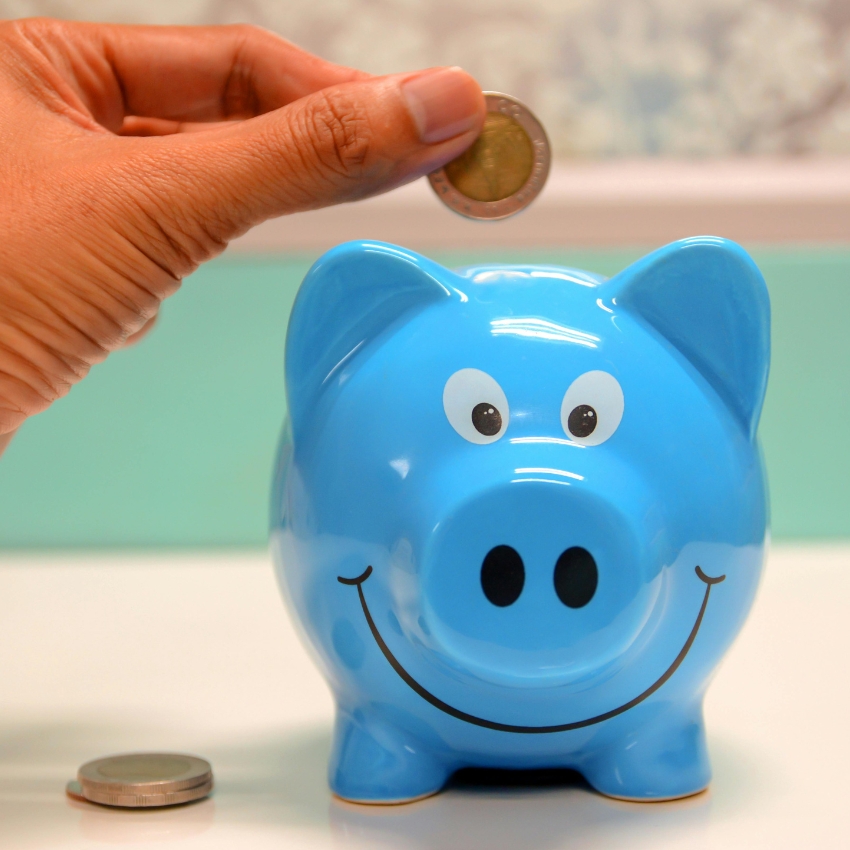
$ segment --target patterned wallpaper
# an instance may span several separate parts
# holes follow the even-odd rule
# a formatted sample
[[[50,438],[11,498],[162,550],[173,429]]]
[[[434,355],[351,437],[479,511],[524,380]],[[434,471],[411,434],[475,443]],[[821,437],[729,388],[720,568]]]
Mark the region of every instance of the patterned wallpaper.
[[[484,88],[507,91],[527,101],[544,121],[560,156],[603,157],[648,154],[715,156],[742,153],[850,153],[850,0],[176,0],[0,0],[0,15],[11,17],[40,14],[66,18],[159,23],[202,23],[246,21],[265,26],[330,59],[380,73],[438,64],[460,64],[476,75]]]

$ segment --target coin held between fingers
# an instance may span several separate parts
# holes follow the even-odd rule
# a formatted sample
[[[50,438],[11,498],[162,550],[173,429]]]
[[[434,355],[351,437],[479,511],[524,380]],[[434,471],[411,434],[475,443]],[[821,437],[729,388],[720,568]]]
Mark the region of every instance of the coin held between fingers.
[[[429,182],[441,201],[454,211],[469,218],[481,220],[496,220],[505,218],[526,208],[541,191],[548,176],[551,160],[550,146],[544,128],[528,108],[514,98],[500,93],[484,92],[487,112],[482,132],[470,148],[454,160],[429,175]]]

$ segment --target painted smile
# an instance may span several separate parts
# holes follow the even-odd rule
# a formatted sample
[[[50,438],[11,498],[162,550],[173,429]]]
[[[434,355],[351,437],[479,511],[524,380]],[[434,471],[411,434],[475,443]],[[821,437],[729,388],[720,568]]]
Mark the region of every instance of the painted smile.
[[[528,726],[499,723],[475,716],[459,710],[444,702],[424,688],[406,671],[393,654],[381,636],[370,613],[363,590],[363,585],[373,572],[372,566],[368,566],[362,574],[354,578],[337,577],[341,584],[357,587],[361,606],[372,635],[388,662],[403,681],[422,698],[444,713],[470,724],[498,731],[531,734],[555,733],[574,730],[597,724],[617,716],[640,704],[664,685],[677,670],[685,658],[694,642],[706,610],[712,586],[723,581],[726,576],[711,577],[705,574],[698,565],[695,569],[696,575],[706,586],[704,598],[689,636],[673,662],[656,681],[636,697],[614,709],[583,720],[548,726]]]

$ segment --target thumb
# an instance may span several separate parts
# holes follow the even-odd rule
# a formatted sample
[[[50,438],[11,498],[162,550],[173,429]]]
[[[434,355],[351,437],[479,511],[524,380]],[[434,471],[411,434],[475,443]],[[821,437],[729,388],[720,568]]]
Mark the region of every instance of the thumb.
[[[267,218],[353,200],[385,191],[429,172],[462,153],[475,140],[483,124],[485,105],[481,89],[474,79],[459,68],[437,68],[414,74],[363,79],[329,87],[262,116],[202,133],[180,134],[158,139],[159,155],[140,157],[143,167],[134,171],[146,187],[145,196],[154,195],[156,215],[167,219],[158,223],[186,250],[213,253],[229,240]],[[197,255],[195,262],[208,258]]]

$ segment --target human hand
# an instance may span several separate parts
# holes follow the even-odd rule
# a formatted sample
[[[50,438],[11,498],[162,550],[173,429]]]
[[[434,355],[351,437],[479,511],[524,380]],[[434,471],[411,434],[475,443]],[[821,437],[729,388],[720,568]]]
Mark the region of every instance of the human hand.
[[[484,99],[474,79],[456,68],[377,77],[322,61],[268,32],[250,27],[125,27],[31,19],[0,24],[0,172],[3,200],[0,222],[0,450],[26,417],[43,410],[85,376],[92,365],[151,325],[160,304],[198,264],[220,253],[229,241],[264,219],[365,197],[415,179],[462,153],[477,136],[484,118]]]

